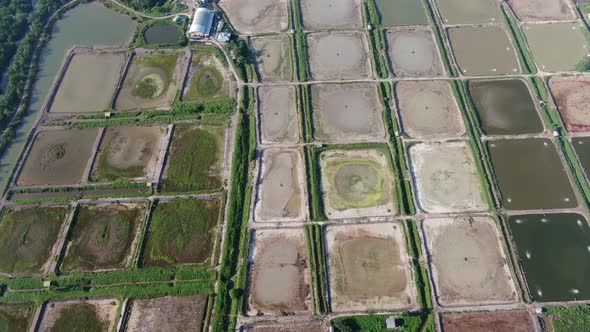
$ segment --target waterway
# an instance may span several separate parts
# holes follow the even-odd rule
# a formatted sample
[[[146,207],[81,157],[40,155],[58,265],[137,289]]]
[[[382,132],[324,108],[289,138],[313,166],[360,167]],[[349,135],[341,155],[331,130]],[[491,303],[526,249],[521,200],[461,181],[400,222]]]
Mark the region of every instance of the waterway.
[[[13,169],[32,129],[41,107],[68,49],[75,45],[119,45],[127,43],[130,39],[135,28],[135,24],[129,17],[121,15],[96,3],[92,3],[78,6],[64,14],[62,18],[53,25],[52,37],[42,51],[39,63],[39,71],[34,85],[30,103],[27,113],[22,119],[20,127],[16,130],[15,138],[0,158],[0,185],[3,189],[10,178]]]

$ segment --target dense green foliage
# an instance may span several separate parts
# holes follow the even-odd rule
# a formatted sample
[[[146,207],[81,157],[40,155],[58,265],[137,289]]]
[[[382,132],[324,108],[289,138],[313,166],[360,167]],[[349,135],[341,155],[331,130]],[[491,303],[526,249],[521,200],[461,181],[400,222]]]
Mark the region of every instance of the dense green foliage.
[[[309,258],[309,262],[311,275],[314,310],[318,313],[323,314],[327,314],[329,310],[327,298],[327,274],[325,258],[326,257],[323,233],[323,228],[319,225],[309,225],[305,227],[306,235],[306,240]]]
[[[427,10],[427,13],[431,22],[443,62],[447,72],[450,76],[455,77],[459,76],[455,68],[452,64],[451,58],[448,53],[449,51],[447,48],[445,43],[444,32],[442,25],[437,16],[429,1],[423,0],[422,1]]]
[[[223,148],[223,143],[220,134],[203,129],[185,128],[177,128],[175,131],[169,158],[167,172],[165,177],[162,181],[162,190],[166,192],[191,192],[205,190],[219,189],[222,183],[219,174],[219,163]],[[223,129],[217,129],[218,132]]]
[[[386,58],[387,58],[386,52],[386,48],[382,29],[380,27],[380,17],[374,0],[367,0],[365,3],[366,23],[371,24],[373,28],[368,31],[369,40],[373,54],[374,67],[378,77],[381,78],[386,78],[388,74]]]
[[[537,69],[534,61],[527,47],[525,39],[516,19],[509,8],[506,6],[502,6],[502,10],[505,20],[506,24],[509,28],[516,42],[516,45],[518,49],[518,53],[520,61],[525,73],[532,74],[536,73]]]
[[[234,36],[230,41],[228,45],[228,49],[232,58],[232,59],[236,73],[239,79],[243,80],[245,82],[251,82],[255,76],[254,63],[247,41]]]
[[[391,315],[371,315],[367,316],[354,316],[337,318],[332,320],[331,323],[337,332],[354,332],[358,331],[369,332],[381,332],[390,331],[386,329],[386,319]],[[400,314],[402,315],[396,315],[396,323],[402,327],[399,328],[394,331],[409,332],[436,332],[433,315],[427,315]]]
[[[590,305],[573,305],[568,307],[563,306],[551,307],[546,308],[546,314],[551,320],[555,332],[590,332]]]
[[[193,100],[208,99],[217,96],[221,91],[224,85],[224,79],[222,74],[216,67],[211,65],[212,66],[203,66],[195,70],[192,77],[189,89],[183,98],[185,100]]]
[[[421,244],[417,225],[415,221],[406,221],[407,231],[407,243],[408,251],[411,255],[414,266],[415,276],[418,295],[418,301],[421,308],[427,310],[431,310],[433,306],[431,297],[430,284],[425,266],[420,262],[421,250]]]
[[[17,49],[17,41],[22,38],[26,31],[28,26],[28,19],[29,13],[32,9],[31,2],[30,0],[0,0],[0,77],[4,74],[10,60],[16,51]]]
[[[122,3],[137,11],[145,12],[152,15],[168,15],[168,14],[186,9],[186,6],[179,3],[175,4],[174,5],[175,1],[169,0],[118,0]]]
[[[326,220],[321,191],[321,181],[320,168],[318,156],[319,153],[315,147],[311,146],[306,146],[305,149],[306,170],[307,174],[308,196],[311,219],[315,221],[322,221]]]

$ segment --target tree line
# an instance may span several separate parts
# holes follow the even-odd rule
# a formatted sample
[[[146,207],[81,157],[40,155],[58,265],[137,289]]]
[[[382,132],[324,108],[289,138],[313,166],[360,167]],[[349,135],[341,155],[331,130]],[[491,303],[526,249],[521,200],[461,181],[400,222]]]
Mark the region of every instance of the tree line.
[[[32,10],[31,0],[0,0],[0,75],[3,75],[7,68],[11,59],[18,48],[17,42],[23,37],[27,30],[29,14]]]

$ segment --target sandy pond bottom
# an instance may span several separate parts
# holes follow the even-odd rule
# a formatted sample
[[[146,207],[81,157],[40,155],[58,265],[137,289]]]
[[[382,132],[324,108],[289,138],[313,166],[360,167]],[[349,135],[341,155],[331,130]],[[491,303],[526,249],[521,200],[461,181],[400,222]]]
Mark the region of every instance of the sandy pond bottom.
[[[75,184],[81,182],[87,164],[91,154],[92,149],[98,134],[98,129],[93,128],[91,129],[77,129],[48,131],[44,131],[37,134],[19,177],[17,181],[18,185],[39,185],[46,184],[50,185],[61,184]]]
[[[276,32],[286,29],[288,25],[289,5],[289,0],[223,0],[220,4],[232,19],[232,24],[241,34],[254,34]]]
[[[321,153],[319,157],[320,161],[324,207],[329,219],[337,219],[376,216],[388,216],[397,214],[396,199],[393,192],[394,177],[389,164],[388,156],[378,150],[329,150]]]
[[[510,311],[502,311],[455,314],[446,314],[442,316],[442,326],[445,332],[465,332],[469,331],[488,332],[532,332],[537,331],[534,321],[537,317],[534,317],[528,312],[524,310],[514,310]]]
[[[330,289],[332,312],[383,310],[396,310],[413,308],[416,304],[416,292],[414,286],[413,275],[405,244],[403,226],[397,223],[384,224],[331,226],[326,229],[326,238],[328,249],[328,257]]]
[[[484,197],[480,181],[477,174],[475,162],[472,152],[468,144],[464,142],[455,142],[451,143],[419,144],[411,146],[409,150],[414,181],[417,188],[418,204],[422,210],[432,213],[440,213],[481,210],[487,209],[488,205]]]
[[[500,8],[497,0],[472,0],[468,1],[460,0],[437,0],[435,1],[443,19],[445,24],[478,24],[497,23],[500,19]]]
[[[461,136],[465,133],[465,129],[460,111],[454,98],[451,86],[447,81],[437,80],[439,81],[400,81],[395,86],[397,100],[402,124],[404,132],[412,138],[423,139],[431,139],[456,138]]]
[[[533,138],[531,139],[514,139],[489,141],[487,145],[491,158],[496,180],[501,193],[503,205],[506,209],[515,210],[570,208],[576,207],[578,203],[564,167],[554,144],[551,140],[543,138]]]
[[[362,26],[361,8],[362,5],[360,0],[301,0],[301,6],[303,21],[303,25],[308,29],[333,28],[357,28]]]
[[[298,113],[295,88],[291,86],[266,86],[258,88],[261,139],[263,143],[297,143],[299,140],[299,126]]]
[[[352,84],[323,84],[311,86],[312,106],[313,110],[312,114],[314,127],[313,137],[319,141],[332,143],[341,142],[345,143],[383,140],[385,136],[385,129],[383,123],[383,109],[379,99],[377,88],[374,84],[362,83],[354,83]]]
[[[125,179],[149,179],[153,178],[156,164],[159,158],[160,146],[165,129],[161,127],[108,127],[105,132],[104,136],[101,143],[92,175],[93,180],[100,181],[105,181]]]
[[[307,311],[311,309],[310,278],[307,262],[307,255],[304,229],[284,229],[282,230],[259,230],[254,233],[252,244],[254,249],[251,253],[248,296],[248,315],[271,314],[281,314]]]
[[[556,76],[549,79],[549,86],[559,111],[568,131],[573,132],[585,132],[590,131],[590,76],[572,76],[566,77]]]
[[[491,80],[487,81],[483,80],[469,81],[468,85],[470,94],[475,106],[484,133],[488,135],[509,135],[538,133],[543,131],[543,125],[537,112],[536,107],[526,82],[519,79],[509,79],[505,80]]]
[[[507,2],[521,21],[539,21],[562,20],[571,20],[575,19],[575,16],[567,3],[567,0],[507,0]]]
[[[366,47],[366,38],[363,32],[354,31],[352,32],[328,32],[310,33],[307,37],[309,64],[312,77],[316,80],[349,79],[359,79],[371,77],[371,69],[369,56]]]
[[[125,330],[132,332],[140,332],[149,331],[157,326],[159,331],[200,331],[203,323],[207,301],[207,295],[194,295],[196,296],[178,297],[166,297],[153,299],[139,300],[133,300],[129,319]]]
[[[49,302],[46,306],[44,314],[41,318],[40,327],[40,331],[73,331],[77,330],[100,331],[112,331],[115,327],[120,304],[118,299],[103,299],[99,300],[69,301],[61,302]]]
[[[520,69],[516,53],[505,29],[498,26],[471,26],[467,27],[454,27],[447,30],[457,64],[464,75],[473,76],[515,74],[520,72]]]
[[[503,252],[500,246],[498,230],[493,220],[487,217],[470,217],[466,218],[426,219],[422,224],[426,245],[429,255],[438,303],[442,306],[458,306],[492,304],[515,302],[517,298],[516,290]]]
[[[522,29],[524,33],[534,58],[540,71],[546,72],[575,70],[584,61],[589,61],[590,50],[589,43],[584,34],[583,29],[587,29],[581,23],[575,22],[558,22],[560,23],[542,24],[530,24],[524,25]]]
[[[539,214],[529,215],[511,216],[508,222],[530,293],[534,300],[538,302],[585,300],[590,299],[590,289],[588,285],[588,275],[590,275],[590,228],[585,218],[581,215],[572,213],[566,214]]]
[[[125,60],[125,55],[121,53],[88,54],[80,53],[73,56],[58,90],[50,110],[52,112],[101,112],[108,109],[121,71]]]
[[[255,212],[257,221],[292,221],[301,220],[304,216],[304,202],[302,174],[302,165],[301,158],[297,150],[268,150],[264,151],[262,159],[259,185],[257,189],[257,198]]]
[[[386,32],[389,54],[392,66],[396,76],[405,77],[431,77],[443,75],[443,70],[442,65],[438,51],[432,32],[429,28],[417,28],[413,28],[391,29]]]
[[[288,36],[279,36],[275,37],[267,37],[253,38],[252,41],[253,53],[255,54],[258,73],[263,82],[270,81],[290,81],[292,77],[292,72],[289,47],[290,47],[290,41]]]

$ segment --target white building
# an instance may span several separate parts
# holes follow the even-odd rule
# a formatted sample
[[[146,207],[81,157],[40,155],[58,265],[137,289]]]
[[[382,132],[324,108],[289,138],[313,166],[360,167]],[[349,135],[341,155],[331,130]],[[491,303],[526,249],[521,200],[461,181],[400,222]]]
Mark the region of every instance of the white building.
[[[209,36],[211,32],[212,27],[215,14],[214,12],[204,7],[199,7],[196,11],[194,15],[193,20],[190,27],[188,31],[188,37],[191,38],[198,39]]]

